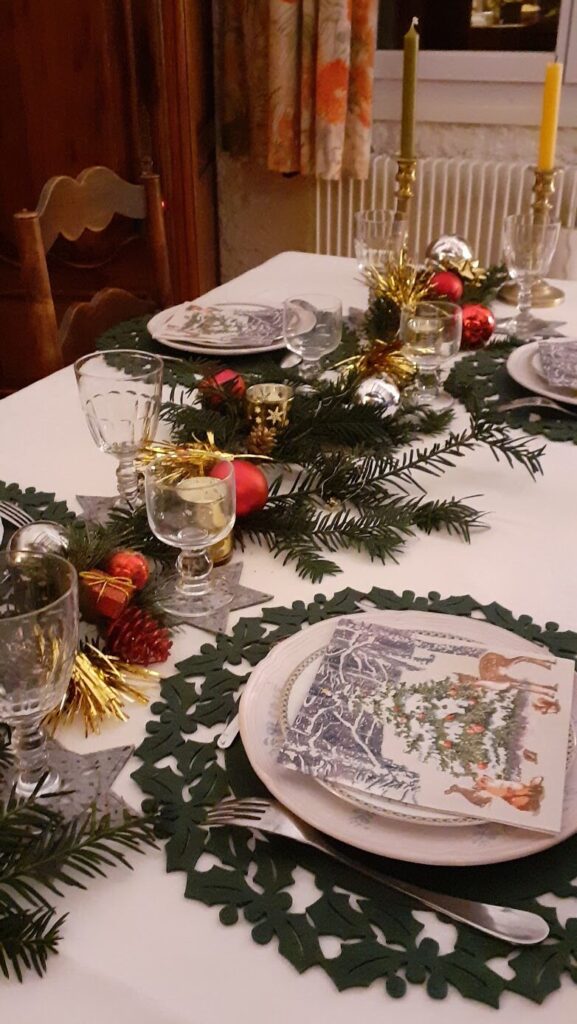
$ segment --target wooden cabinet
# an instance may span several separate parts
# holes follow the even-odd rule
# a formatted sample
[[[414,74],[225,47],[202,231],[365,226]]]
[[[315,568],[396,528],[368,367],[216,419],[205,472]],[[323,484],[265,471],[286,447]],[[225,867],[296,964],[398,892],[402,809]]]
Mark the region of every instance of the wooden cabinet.
[[[0,390],[9,391],[35,379],[35,369],[27,355],[27,327],[19,280],[12,216],[18,209],[35,208],[42,185],[54,174],[76,175],[85,168],[99,163],[110,167],[126,179],[136,181],[143,170],[155,169],[161,175],[175,300],[194,297],[216,285],[218,272],[211,5],[207,0],[1,0],[0,13]],[[50,259],[50,274],[58,311],[109,284],[146,294],[147,283],[144,249],[137,225],[118,219],[101,236],[87,232],[73,246],[60,238]]]

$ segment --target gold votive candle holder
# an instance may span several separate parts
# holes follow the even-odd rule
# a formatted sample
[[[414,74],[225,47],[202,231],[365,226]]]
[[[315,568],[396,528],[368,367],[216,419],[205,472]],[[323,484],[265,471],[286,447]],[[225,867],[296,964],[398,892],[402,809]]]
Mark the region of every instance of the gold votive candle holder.
[[[294,395],[294,390],[290,385],[273,383],[254,384],[247,389],[245,398],[247,418],[253,427],[264,427],[274,430],[281,430],[288,425],[290,408]]]
[[[215,566],[226,564],[232,556],[234,546],[233,531],[232,528],[227,535],[209,548],[209,554]]]

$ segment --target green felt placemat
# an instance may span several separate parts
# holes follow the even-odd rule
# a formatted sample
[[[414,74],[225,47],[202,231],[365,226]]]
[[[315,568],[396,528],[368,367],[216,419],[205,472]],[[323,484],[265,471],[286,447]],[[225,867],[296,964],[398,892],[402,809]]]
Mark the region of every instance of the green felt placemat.
[[[506,367],[507,357],[521,343],[511,340],[468,354],[466,358],[459,360],[452,369],[445,384],[446,390],[463,402],[468,411],[476,414],[480,412],[484,418],[498,424],[505,424],[531,435],[541,435],[551,440],[577,443],[577,419],[550,409],[528,407],[504,412],[497,412],[497,406],[515,399],[536,397],[509,377]]]
[[[577,836],[542,854],[511,863],[469,869],[425,867],[378,858],[379,867],[399,877],[458,895],[530,909],[542,915],[550,924],[551,939],[537,947],[515,947],[456,924],[453,948],[444,953],[414,914],[412,902],[347,869],[313,849],[279,839],[255,839],[244,829],[216,829],[209,833],[202,827],[206,808],[232,791],[238,796],[264,793],[247,760],[239,740],[220,758],[214,740],[202,743],[194,736],[200,728],[225,724],[234,711],[238,692],[249,672],[277,642],[318,621],[366,609],[367,602],[380,609],[410,609],[466,616],[475,615],[548,648],[556,657],[577,658],[577,633],[559,630],[554,622],[540,627],[528,616],[516,616],[498,604],[483,605],[467,595],[443,599],[434,592],[423,598],[374,588],[367,595],[347,588],[328,599],[319,594],[308,606],[296,600],[291,607],[266,608],[260,616],[241,619],[229,635],[203,645],[199,653],[178,664],[176,674],[163,681],[160,700],[154,703],[146,737],[136,753],[144,763],[133,775],[146,795],[143,807],[159,809],[167,837],[167,870],[186,874],[185,896],[219,908],[221,923],[232,926],[244,918],[254,942],[275,945],[300,973],[316,965],[324,970],[339,989],[380,984],[390,997],[402,997],[410,984],[424,985],[431,998],[444,998],[451,988],[471,999],[497,1007],[504,992],[513,992],[539,1003],[560,986],[564,974],[577,982],[577,918],[569,918],[563,926],[554,909],[539,902],[538,896],[551,892],[562,898],[577,895]],[[299,868],[312,873],[318,893],[301,913],[293,911],[291,892]],[[506,957],[513,976],[504,978],[490,961]],[[325,936],[339,941],[339,953],[329,956],[322,945]],[[213,863],[207,870],[200,857],[210,853]]]

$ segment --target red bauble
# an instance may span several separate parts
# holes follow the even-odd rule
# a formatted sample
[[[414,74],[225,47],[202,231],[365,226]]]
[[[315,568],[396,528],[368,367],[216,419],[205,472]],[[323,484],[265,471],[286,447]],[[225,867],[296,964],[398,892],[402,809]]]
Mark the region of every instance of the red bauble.
[[[148,581],[150,573],[148,562],[144,555],[138,552],[124,551],[119,551],[112,554],[105,564],[105,569],[111,576],[118,577],[122,577],[130,579],[136,590],[142,589]]]
[[[246,385],[242,376],[232,369],[226,368],[209,377],[203,379],[200,383],[199,387],[206,403],[214,407],[221,405],[225,397],[230,397],[238,399],[242,399],[246,391]]]
[[[463,294],[463,284],[461,279],[456,273],[449,271],[439,271],[432,275],[430,287],[435,296],[442,297],[454,302],[459,302]]]
[[[462,307],[463,324],[462,337],[462,348],[476,348],[480,347],[491,338],[495,327],[495,318],[493,314],[487,307],[476,304],[469,304]]]
[[[265,475],[260,467],[251,462],[234,459],[233,468],[235,478],[236,500],[236,515],[240,518],[263,508],[268,498],[268,483]],[[226,473],[226,462],[218,462],[210,472],[209,476],[223,477]]]

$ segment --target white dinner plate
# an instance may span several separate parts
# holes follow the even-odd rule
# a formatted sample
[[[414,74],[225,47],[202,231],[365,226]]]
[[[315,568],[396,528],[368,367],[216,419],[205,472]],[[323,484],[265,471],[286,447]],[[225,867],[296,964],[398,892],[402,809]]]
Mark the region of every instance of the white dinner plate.
[[[219,303],[206,307],[204,316],[202,308],[191,302],[186,302],[158,313],[148,321],[147,328],[152,337],[162,345],[183,351],[213,356],[217,354],[240,355],[274,351],[286,347],[283,332],[283,311],[279,307],[253,303]],[[298,314],[298,322],[291,327],[292,333],[305,333],[314,325],[314,312],[303,308]],[[198,311],[198,320],[196,324],[186,326],[186,321]]]
[[[492,823],[471,826],[440,825],[434,828],[411,821],[383,816],[353,805],[322,786],[312,777],[280,765],[277,760],[283,700],[288,679],[299,664],[327,644],[340,619],[334,619],[318,623],[275,646],[251,674],[240,704],[240,730],[246,752],[255,772],[274,796],[300,818],[334,838],[378,855],[425,864],[465,866],[502,862],[533,854],[553,846],[577,831],[577,757],[572,760],[567,770],[562,827],[560,834],[554,835]],[[449,632],[489,647],[499,644],[522,654],[542,654],[543,649],[522,638],[483,621],[433,613],[406,611],[360,613],[365,620],[395,628]]]
[[[483,824],[483,820],[469,816],[442,812],[384,797],[374,793],[359,791],[342,783],[315,777],[315,782],[354,806],[363,810],[406,821],[411,821],[430,826],[447,825],[458,827],[469,825],[479,826]],[[281,731],[285,736],[289,727],[293,725],[299,710],[314,680],[327,646],[326,641],[321,647],[300,661],[288,677],[282,692],[280,720]]]
[[[507,361],[507,370],[509,374],[518,384],[535,393],[566,404],[577,405],[577,390],[561,388],[556,388],[548,384],[536,366],[538,355],[539,342],[537,341],[520,346],[511,353]]]

